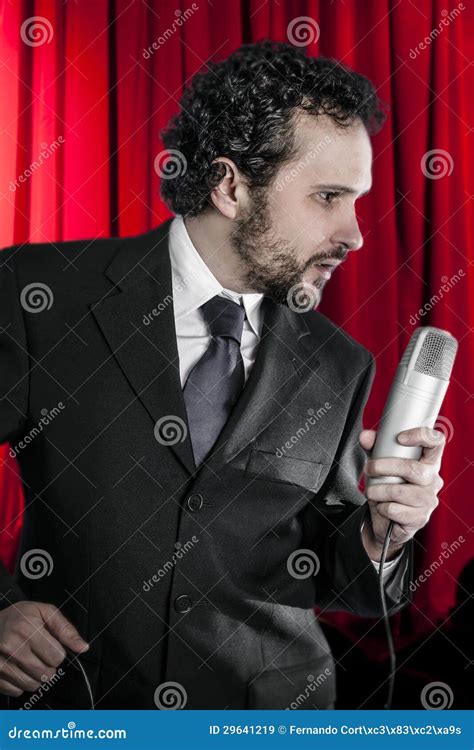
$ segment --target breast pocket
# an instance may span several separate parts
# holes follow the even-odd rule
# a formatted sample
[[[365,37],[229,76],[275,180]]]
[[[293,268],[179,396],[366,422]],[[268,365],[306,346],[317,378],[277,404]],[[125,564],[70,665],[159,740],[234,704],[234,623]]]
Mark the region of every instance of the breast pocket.
[[[275,452],[252,448],[246,468],[245,473],[254,477],[277,482],[299,486],[316,493],[320,486],[320,477],[323,467],[322,463],[286,456],[277,457]]]

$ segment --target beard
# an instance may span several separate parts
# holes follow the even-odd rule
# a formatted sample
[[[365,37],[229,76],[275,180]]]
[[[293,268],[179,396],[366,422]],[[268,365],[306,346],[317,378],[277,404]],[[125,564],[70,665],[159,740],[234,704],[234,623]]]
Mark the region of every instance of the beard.
[[[242,278],[246,287],[264,294],[277,303],[287,306],[296,311],[304,312],[315,307],[320,302],[323,289],[326,283],[326,279],[319,279],[314,283],[303,282],[303,277],[308,268],[322,261],[323,255],[310,257],[309,261],[299,262],[297,248],[290,242],[275,237],[272,226],[265,188],[253,188],[251,192],[252,203],[242,216],[234,221],[230,237],[231,246],[239,259],[242,271]],[[334,252],[330,256],[323,257],[344,257],[340,254],[336,256]]]

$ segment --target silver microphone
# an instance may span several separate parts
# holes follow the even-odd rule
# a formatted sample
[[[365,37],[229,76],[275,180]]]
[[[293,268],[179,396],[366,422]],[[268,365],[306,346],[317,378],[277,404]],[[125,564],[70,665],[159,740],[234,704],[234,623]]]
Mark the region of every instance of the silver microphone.
[[[448,332],[434,327],[419,327],[413,334],[397,369],[381,418],[374,446],[371,453],[371,458],[392,457],[419,459],[423,448],[419,446],[402,446],[397,439],[399,432],[418,427],[434,428],[448,386],[459,342]],[[404,479],[394,476],[367,477],[366,486],[377,484],[403,483]]]

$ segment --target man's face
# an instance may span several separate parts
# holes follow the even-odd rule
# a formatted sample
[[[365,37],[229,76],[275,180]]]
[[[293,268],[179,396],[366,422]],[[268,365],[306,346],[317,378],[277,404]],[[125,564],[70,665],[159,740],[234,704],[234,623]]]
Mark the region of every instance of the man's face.
[[[337,264],[343,261],[350,250],[359,249],[363,244],[355,212],[355,200],[371,188],[371,173],[372,151],[369,137],[363,124],[360,120],[346,129],[337,128],[331,119],[325,116],[316,117],[304,113],[299,116],[296,129],[297,156],[281,168],[269,187],[251,189],[249,205],[233,223],[231,243],[242,264],[246,286],[256,292],[264,293],[278,303],[288,305],[293,309],[305,311],[319,304],[323,288],[334,271],[334,265],[327,267],[322,263]]]

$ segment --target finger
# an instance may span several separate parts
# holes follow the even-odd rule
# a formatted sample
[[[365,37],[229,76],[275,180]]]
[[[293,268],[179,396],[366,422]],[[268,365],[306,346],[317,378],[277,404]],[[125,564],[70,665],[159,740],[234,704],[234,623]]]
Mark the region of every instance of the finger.
[[[434,482],[437,476],[436,467],[430,464],[424,463],[420,460],[403,458],[388,457],[384,458],[369,459],[366,464],[365,469],[366,476],[395,476],[406,480],[407,482],[419,485],[426,486]]]
[[[12,660],[0,657],[0,671],[1,677],[9,682],[9,683],[22,690],[26,690],[33,693],[40,686],[41,682],[32,678],[15,664]]]
[[[396,544],[405,544],[408,538],[406,529],[397,523],[393,523],[390,538],[391,543]],[[374,533],[380,544],[384,543],[388,526],[386,519],[383,519],[383,526],[379,527],[379,523],[375,523],[374,528]]]
[[[425,488],[418,485],[408,484],[375,484],[368,487],[365,494],[369,500],[376,502],[382,502],[395,501],[413,507],[436,507],[437,503],[437,499],[431,490],[428,493]]]
[[[373,448],[377,434],[375,430],[362,430],[359,436],[359,441],[364,450],[369,451]]]
[[[59,641],[52,636],[44,627],[31,637],[28,644],[32,652],[42,664],[45,670],[52,667],[57,668],[63,662],[66,657],[66,651]]]
[[[89,644],[82,638],[77,630],[71,622],[65,618],[57,608],[52,608],[45,621],[45,625],[53,636],[64,646],[70,648],[75,651],[84,652],[89,648]]]
[[[14,629],[4,643],[1,653],[8,658],[13,658],[22,666],[27,663],[31,652],[41,661],[44,670],[57,666],[64,660],[66,653],[62,645],[45,629],[41,618],[36,618],[36,622],[32,619],[22,616],[15,625]]]
[[[401,432],[397,437],[399,443],[405,446],[419,446],[423,447],[421,459],[426,463],[435,464],[440,463],[446,442],[445,436],[441,431],[426,427],[418,427],[407,430]]]
[[[396,522],[403,527],[415,527],[420,528],[425,525],[427,518],[427,514],[419,508],[409,506],[396,502],[385,502],[383,503],[378,503],[376,507],[376,512],[385,519]]]
[[[13,661],[23,671],[33,679],[42,682],[48,682],[56,673],[57,669],[53,666],[47,665],[30,649],[23,657],[21,661],[15,656],[10,657],[9,661]]]
[[[0,679],[0,693],[12,697],[17,697],[21,696],[24,691],[18,688],[12,684],[5,680]]]

